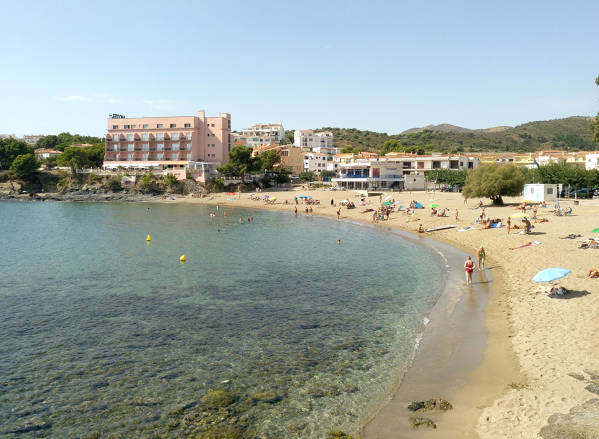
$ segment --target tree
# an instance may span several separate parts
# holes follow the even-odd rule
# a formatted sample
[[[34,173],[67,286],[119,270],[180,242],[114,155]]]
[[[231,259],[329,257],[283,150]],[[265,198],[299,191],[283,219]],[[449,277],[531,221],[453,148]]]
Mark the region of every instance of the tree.
[[[522,193],[524,185],[524,174],[522,170],[513,165],[488,164],[469,171],[466,176],[465,183],[462,194],[465,198],[486,197],[491,199],[495,205],[503,205],[503,196],[516,196]]]
[[[167,173],[165,181],[166,185],[172,188],[177,182],[177,179],[174,174],[170,173]]]
[[[300,173],[299,176],[298,176],[301,181],[306,181],[306,182],[310,181],[314,181],[316,177],[315,178],[315,173],[311,171],[307,171]]]
[[[346,153],[357,154],[362,151],[361,150],[361,149],[355,146],[346,146],[342,148],[341,153]]]
[[[240,176],[244,180],[247,173],[256,172],[257,165],[261,161],[252,158],[252,154],[253,148],[240,145],[235,145],[229,153],[228,162],[223,166],[216,169],[223,174],[230,174],[236,176]]]
[[[593,139],[595,142],[599,142],[599,113],[598,113],[595,119],[591,124],[591,127],[593,131]],[[596,85],[599,86],[599,75],[595,80]]]
[[[260,166],[262,170],[272,171],[275,164],[281,163],[281,157],[275,149],[273,149],[264,152],[258,156],[260,162]]]
[[[57,164],[60,166],[67,166],[71,168],[72,172],[79,168],[83,168],[91,166],[88,156],[84,148],[72,147],[67,147],[62,154],[57,157]]]
[[[51,149],[55,149],[58,143],[58,139],[57,136],[53,135],[49,135],[41,138],[37,141],[36,146],[38,148]]]
[[[11,138],[5,139],[0,139],[0,169],[9,169],[11,165],[17,156],[27,154],[32,152],[31,148],[24,142]]]
[[[321,171],[320,175],[321,177],[332,178],[336,176],[336,172],[335,171],[323,170],[325,171]]]
[[[380,152],[381,155],[386,155],[387,153],[394,152],[402,152],[406,150],[404,148],[399,141],[395,139],[391,139],[384,142]]]
[[[19,155],[13,160],[10,169],[17,178],[23,179],[27,179],[31,177],[37,170],[39,166],[39,162],[38,161],[33,154],[25,154]]]

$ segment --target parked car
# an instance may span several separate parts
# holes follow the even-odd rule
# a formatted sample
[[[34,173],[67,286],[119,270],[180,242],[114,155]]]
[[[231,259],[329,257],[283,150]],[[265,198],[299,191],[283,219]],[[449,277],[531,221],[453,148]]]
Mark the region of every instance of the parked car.
[[[572,198],[592,198],[594,194],[595,191],[591,188],[584,188],[582,189],[574,190],[569,193],[569,197]]]

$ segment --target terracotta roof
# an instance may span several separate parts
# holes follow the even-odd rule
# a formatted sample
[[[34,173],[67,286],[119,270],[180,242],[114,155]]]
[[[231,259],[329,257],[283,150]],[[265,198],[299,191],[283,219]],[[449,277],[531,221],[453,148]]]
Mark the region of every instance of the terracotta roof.
[[[45,153],[52,154],[61,154],[61,151],[50,149],[39,148],[34,151],[34,154],[41,154]]]

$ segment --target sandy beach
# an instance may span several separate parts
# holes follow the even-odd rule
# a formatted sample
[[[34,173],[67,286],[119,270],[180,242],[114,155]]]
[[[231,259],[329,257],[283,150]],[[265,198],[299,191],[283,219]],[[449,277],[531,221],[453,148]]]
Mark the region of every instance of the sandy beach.
[[[572,216],[554,216],[549,208],[538,208],[538,219],[549,221],[536,223],[531,235],[520,234],[514,229],[508,236],[506,227],[482,230],[474,221],[481,213],[476,199],[465,204],[460,193],[392,193],[393,200],[406,207],[413,198],[425,205],[436,203],[451,210],[448,217],[431,217],[429,208],[416,210],[417,221],[408,222],[404,212],[392,213],[389,220],[378,223],[379,227],[390,227],[416,233],[420,222],[425,228],[453,225],[458,227],[424,234],[430,238],[450,244],[474,256],[481,244],[487,251],[487,267],[493,277],[493,293],[485,310],[485,323],[488,335],[483,357],[453,397],[454,410],[438,421],[439,429],[426,433],[417,433],[419,437],[535,438],[552,414],[567,413],[572,409],[595,396],[585,389],[588,372],[599,373],[599,340],[596,336],[599,324],[596,318],[599,307],[599,279],[586,279],[588,269],[598,265],[594,249],[579,249],[577,239],[559,239],[570,233],[590,237],[592,228],[598,227],[599,200],[561,201],[562,207],[573,206]],[[356,203],[356,209],[341,208],[341,219],[372,223],[372,212],[362,213],[367,208],[378,209],[379,197],[369,197],[367,206],[358,206],[359,196],[351,191],[298,190],[259,193],[278,197],[274,205],[250,199],[250,194],[215,194],[207,198],[176,198],[174,202],[184,202],[270,209],[293,212],[295,195],[306,194],[322,203],[312,206],[314,215],[326,215],[336,218],[339,200],[347,199]],[[563,267],[572,270],[571,274],[556,283],[575,292],[567,299],[552,298],[538,292],[544,284],[534,284],[531,279],[538,271],[549,267]],[[496,208],[484,199],[487,217],[504,219],[518,212],[513,204]],[[378,416],[387,416],[383,423],[392,423],[392,418],[382,410]],[[505,203],[518,203],[520,198],[505,198]],[[300,203],[297,214],[304,215],[305,206]],[[525,247],[514,248],[533,241],[540,243]],[[363,436],[373,437],[367,425]],[[522,225],[521,220],[513,218],[512,225]],[[475,229],[463,232],[456,231],[469,226]],[[474,283],[480,278],[479,271],[474,272]],[[459,209],[459,219],[455,219],[455,209]]]

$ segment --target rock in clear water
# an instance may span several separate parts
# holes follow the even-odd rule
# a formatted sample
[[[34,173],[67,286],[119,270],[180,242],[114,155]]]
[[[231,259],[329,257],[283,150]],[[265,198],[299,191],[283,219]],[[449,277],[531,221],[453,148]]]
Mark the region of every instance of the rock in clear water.
[[[411,424],[413,429],[416,429],[422,427],[426,427],[436,429],[437,427],[436,425],[431,419],[422,417],[411,417],[409,418],[410,424]]]
[[[581,405],[573,407],[568,414],[555,414],[549,417],[548,424],[540,430],[539,435],[544,439],[599,439],[599,399],[592,399]]]
[[[216,409],[220,408],[225,407],[232,404],[235,399],[233,395],[229,392],[224,390],[209,390],[201,399],[203,406],[209,409]]]
[[[454,407],[447,401],[443,399],[439,398],[435,398],[424,401],[415,401],[409,404],[407,408],[412,411],[419,412],[438,410],[445,411],[450,410]]]

